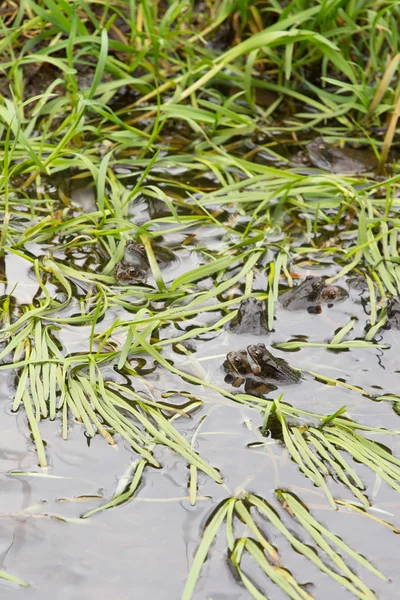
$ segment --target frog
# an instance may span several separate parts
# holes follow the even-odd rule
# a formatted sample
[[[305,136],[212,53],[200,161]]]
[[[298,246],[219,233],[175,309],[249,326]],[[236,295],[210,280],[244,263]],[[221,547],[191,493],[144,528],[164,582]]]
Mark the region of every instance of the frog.
[[[229,352],[226,356],[226,360],[223,365],[226,370],[232,373],[235,373],[243,379],[250,376],[254,374],[252,370],[246,350],[240,350]]]
[[[377,166],[377,161],[375,155],[369,151],[353,148],[339,148],[329,144],[325,143],[320,136],[306,145],[307,153],[312,164],[317,167],[332,173],[343,174],[355,174],[374,171]]]
[[[244,383],[244,391],[254,396],[261,397],[271,391],[277,389],[277,387],[258,376],[259,370],[255,363],[251,364],[249,360],[249,356],[246,350],[232,351],[227,354],[226,359],[223,366],[228,373],[225,378],[225,382],[230,384],[234,387],[238,388]]]
[[[125,246],[124,257],[124,261],[141,269],[142,270],[149,270],[150,266],[146,251],[144,244],[135,242],[134,240],[128,240]],[[169,249],[153,242],[151,245],[157,261],[160,267],[164,267],[169,264],[176,261],[177,259],[176,255]]]
[[[307,309],[309,313],[319,313],[322,311],[321,304],[325,303],[329,308],[335,303],[348,297],[347,292],[339,286],[327,285],[323,277],[315,276],[310,275],[298,286],[282,294],[279,299],[283,307],[289,310]]]
[[[257,377],[250,377],[245,380],[244,391],[247,394],[262,398],[266,395],[271,391],[278,389],[278,387],[269,381],[267,381]]]
[[[400,297],[393,297],[388,300],[387,307],[387,323],[391,328],[395,329],[400,330]]]
[[[302,374],[301,371],[293,368],[283,359],[273,356],[271,352],[266,348],[265,344],[261,343],[260,344],[250,345],[247,347],[247,351],[255,366],[252,367],[253,372],[256,372],[258,376],[265,380],[271,380],[279,382],[281,384],[290,384],[299,383],[302,378]]]
[[[146,273],[138,267],[135,266],[124,261],[121,261],[115,265],[114,275],[117,281],[127,283],[137,283],[139,282],[144,283],[146,280]]]
[[[239,334],[247,334],[262,335],[270,332],[267,321],[267,310],[265,302],[252,297],[244,300],[240,303],[237,315],[231,322],[229,327],[232,332]]]

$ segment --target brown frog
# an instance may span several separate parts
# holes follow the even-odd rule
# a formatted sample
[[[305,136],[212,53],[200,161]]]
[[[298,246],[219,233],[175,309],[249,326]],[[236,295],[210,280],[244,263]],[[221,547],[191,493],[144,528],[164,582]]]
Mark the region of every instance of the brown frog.
[[[375,156],[371,151],[352,148],[339,148],[324,142],[322,138],[318,137],[306,146],[309,159],[314,166],[332,173],[341,174],[357,174],[375,170],[377,166],[377,161]]]
[[[132,240],[128,240],[125,247],[124,256],[124,261],[143,270],[149,270],[150,266],[144,244],[136,242]],[[178,260],[174,253],[169,249],[153,242],[151,245],[155,256],[160,267],[164,267]]]
[[[147,273],[150,269],[150,265],[147,256],[144,244],[138,243],[132,240],[128,240],[125,246],[123,260],[116,265],[114,273],[117,280],[127,282],[145,282],[147,278]],[[157,244],[152,244],[153,251],[160,266],[163,267],[177,259],[172,251]]]
[[[227,354],[226,359],[223,365],[226,371],[230,373],[235,376],[234,382],[231,383],[235,387],[240,387],[243,383],[245,379],[254,375],[250,364],[246,350],[241,350],[239,351],[232,351]]]
[[[290,384],[297,383],[302,379],[302,374],[300,370],[294,369],[283,359],[273,356],[271,352],[266,348],[265,344],[249,345],[247,351],[254,363],[253,371],[256,371],[259,377],[266,380],[271,380],[279,382],[281,384]]]
[[[302,375],[300,371],[292,368],[288,364],[285,360],[275,357],[267,350],[264,344],[248,345],[247,350],[233,351],[229,352],[223,365],[228,374],[224,381],[231,384],[235,387],[239,387],[245,382],[245,391],[254,395],[264,394],[277,387],[272,383],[286,384],[297,383],[301,380]]]
[[[260,335],[269,333],[267,318],[266,305],[264,301],[250,297],[240,303],[237,315],[230,323],[230,328],[234,333],[241,334],[249,334]]]
[[[289,310],[295,310],[306,309],[311,313],[320,313],[322,309],[320,304],[327,304],[329,308],[335,303],[348,297],[347,292],[339,286],[327,285],[323,277],[308,276],[300,285],[282,294],[279,298],[279,300],[283,307]]]
[[[146,280],[146,273],[135,266],[130,264],[123,261],[120,261],[115,267],[114,274],[117,281],[127,283],[137,283],[139,282],[144,283]]]
[[[223,366],[227,372],[225,379],[225,382],[230,384],[234,387],[240,387],[244,382],[244,392],[254,396],[261,397],[271,391],[277,389],[277,387],[271,383],[266,381],[257,375],[258,370],[255,365],[250,364],[248,354],[246,350],[242,350],[238,351],[233,351],[228,353]]]

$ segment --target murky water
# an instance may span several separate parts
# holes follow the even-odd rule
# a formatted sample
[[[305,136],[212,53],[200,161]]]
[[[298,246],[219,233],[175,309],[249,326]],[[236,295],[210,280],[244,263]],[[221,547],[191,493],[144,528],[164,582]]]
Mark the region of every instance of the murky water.
[[[117,445],[111,448],[99,435],[88,441],[82,424],[71,420],[68,441],[62,439],[59,421],[41,421],[41,432],[49,461],[49,471],[41,471],[24,412],[13,414],[11,408],[16,385],[10,370],[0,372],[3,417],[0,423],[1,492],[0,511],[2,533],[0,546],[1,568],[26,579],[31,587],[21,591],[13,584],[1,581],[1,598],[7,599],[19,594],[35,599],[140,598],[171,600],[180,597],[207,520],[221,501],[243,489],[264,498],[280,511],[274,490],[289,489],[307,505],[317,519],[389,577],[390,583],[383,582],[349,559],[348,563],[382,600],[399,598],[398,535],[378,522],[343,507],[333,512],[322,491],[303,476],[280,440],[260,435],[263,418],[260,411],[225,398],[210,388],[191,383],[155,364],[148,355],[139,355],[139,373],[146,373],[144,380],[135,379],[134,386],[138,393],[153,385],[160,397],[171,391],[191,393],[205,403],[188,418],[175,418],[174,425],[194,446],[195,450],[222,474],[224,482],[221,486],[200,472],[196,506],[190,506],[187,463],[166,446],[155,446],[154,455],[163,468],[146,467],[139,488],[132,500],[83,520],[80,515],[109,501],[130,465],[138,458],[127,443],[116,435]],[[350,418],[371,426],[400,430],[400,421],[389,401],[374,402],[373,397],[398,392],[400,332],[383,329],[376,340],[386,348],[359,348],[341,352],[311,346],[289,353],[275,348],[274,353],[305,372],[303,383],[272,391],[268,398],[277,398],[283,390],[283,401],[299,409],[326,415],[346,404]],[[221,367],[227,352],[261,341],[273,346],[295,339],[313,343],[324,343],[354,318],[353,338],[362,337],[369,319],[367,309],[368,292],[349,286],[345,279],[339,282],[349,293],[349,299],[318,314],[276,308],[274,331],[264,337],[232,334],[227,328],[202,334],[192,340],[195,351],[188,357],[167,344],[162,355],[179,369],[234,393]],[[199,600],[245,600],[250,597],[228,563],[225,535],[223,527],[209,553],[193,597]],[[280,552],[282,563],[313,596],[327,600],[354,597],[299,554],[268,523],[259,519],[260,526]],[[213,249],[225,247],[220,228],[188,226],[186,230],[166,235],[164,241],[176,250],[179,262],[162,272],[166,283],[199,265],[198,244]],[[355,465],[372,505],[370,513],[400,528],[400,497],[391,487],[363,465]],[[28,262],[19,256],[7,254],[1,294],[11,292],[20,305],[31,302],[38,290]],[[211,325],[223,316],[222,311],[199,312],[179,324],[167,323],[159,330],[160,340],[176,337],[196,326]],[[63,325],[57,335],[67,354],[86,350],[91,327],[83,325]],[[275,600],[287,597],[249,560],[244,558],[243,569],[265,595]],[[143,199],[131,207],[132,223],[140,224],[166,207]],[[130,320],[132,313],[120,306],[112,306],[95,330],[105,331],[117,319]],[[339,265],[327,261],[324,265],[295,267],[297,274],[335,276]],[[307,370],[363,388],[367,394],[317,381]],[[390,447],[396,455],[400,455],[399,437],[368,432],[366,436]],[[85,210],[93,210],[93,196],[89,188],[72,195],[73,201]],[[327,484],[336,498],[354,501],[346,487],[331,479]],[[308,544],[313,542],[288,514],[286,526]],[[253,291],[266,290],[266,275],[256,272]],[[34,244],[26,249],[38,257],[48,249]],[[110,380],[121,378],[110,363],[105,369]],[[245,524],[239,525],[238,535],[245,535]],[[192,234],[192,241],[183,247],[182,243]],[[139,300],[133,296],[126,301],[135,304]],[[207,290],[207,279],[199,283]]]

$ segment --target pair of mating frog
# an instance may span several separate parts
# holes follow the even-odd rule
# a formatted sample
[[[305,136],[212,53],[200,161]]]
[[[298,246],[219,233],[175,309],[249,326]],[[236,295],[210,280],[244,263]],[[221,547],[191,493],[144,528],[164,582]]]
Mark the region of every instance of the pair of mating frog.
[[[223,365],[228,374],[225,379],[225,383],[229,383],[235,387],[239,387],[245,382],[245,391],[254,395],[259,395],[277,388],[274,382],[281,384],[294,384],[300,382],[302,375],[301,371],[293,368],[283,359],[275,357],[271,354],[263,343],[258,344],[249,345],[246,350],[232,351],[227,354],[226,360]]]
[[[293,368],[284,360],[273,356],[264,344],[248,345],[247,350],[233,351],[229,352],[223,365],[228,374],[225,381],[239,388],[245,381],[245,391],[254,395],[266,392],[277,388],[271,382],[282,384],[291,384],[298,383],[302,377],[301,371]],[[320,313],[322,304],[331,305],[347,297],[347,292],[341,287],[326,284],[324,278],[320,277],[308,276],[301,284],[283,294],[280,298],[281,305],[288,310],[306,309],[312,313]],[[266,315],[266,303],[253,297],[241,302],[237,315],[231,324],[231,330],[237,333],[243,333],[260,335],[269,332]]]

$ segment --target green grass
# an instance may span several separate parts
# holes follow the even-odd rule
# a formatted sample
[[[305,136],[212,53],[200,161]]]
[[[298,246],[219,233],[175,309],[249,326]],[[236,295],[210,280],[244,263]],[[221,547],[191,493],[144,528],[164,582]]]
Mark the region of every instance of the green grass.
[[[380,578],[386,580],[385,576],[364,558],[318,522],[294,495],[278,489],[276,495],[290,515],[300,526],[304,536],[308,533],[310,537],[319,548],[317,552],[292,533],[286,526],[282,515],[278,514],[275,508],[261,498],[244,492],[240,498],[233,497],[224,501],[214,513],[208,523],[201,543],[194,559],[182,597],[183,600],[189,600],[192,596],[199,573],[213,540],[225,520],[226,522],[226,534],[229,557],[242,582],[253,597],[258,600],[265,597],[246,575],[241,566],[243,555],[248,553],[261,570],[293,600],[309,600],[313,598],[282,564],[282,560],[276,548],[270,544],[257,522],[256,511],[262,516],[263,521],[269,522],[282,536],[288,540],[296,551],[314,564],[323,572],[335,580],[359,598],[364,600],[376,598],[375,594],[348,568],[341,555],[331,546],[337,546],[344,553]],[[245,524],[253,537],[236,537],[234,528],[236,519]],[[336,569],[329,568],[325,561],[328,556],[334,564]],[[262,522],[263,529],[267,523]]]
[[[282,282],[293,285],[293,268],[328,261],[338,266],[334,280],[357,275],[369,290],[370,323],[363,335],[354,334],[355,318],[321,342],[286,340],[276,346],[284,351],[312,347],[354,352],[388,348],[377,336],[386,322],[385,298],[400,294],[399,217],[398,120],[400,103],[398,74],[400,5],[395,2],[273,2],[210,0],[200,14],[194,0],[160,1],[22,0],[0,12],[0,210],[1,228],[0,275],[10,257],[24,261],[36,292],[31,302],[16,304],[14,289],[0,297],[0,369],[15,374],[14,411],[25,410],[40,467],[47,467],[48,457],[40,421],[56,420],[66,441],[71,420],[79,423],[88,436],[102,435],[111,446],[124,439],[138,456],[124,486],[109,501],[84,513],[84,519],[132,499],[148,466],[162,467],[153,454],[158,444],[166,446],[190,466],[188,480],[190,503],[196,504],[199,470],[219,484],[226,476],[197,453],[193,442],[180,433],[181,422],[197,410],[207,411],[208,394],[252,407],[266,433],[271,418],[279,418],[285,447],[303,475],[324,492],[333,510],[344,500],[335,496],[332,473],[366,509],[370,504],[357,469],[360,463],[399,490],[399,460],[368,437],[369,427],[341,416],[306,413],[281,402],[229,391],[208,380],[200,369],[189,373],[164,356],[173,345],[184,343],[218,333],[234,316],[238,302],[251,294],[255,276],[263,275],[271,329]],[[295,549],[360,599],[376,597],[345,563],[345,554],[383,578],[368,561],[319,524],[291,492],[276,491],[276,495],[313,541],[297,541],[265,500],[250,494],[226,499],[211,517],[193,562],[182,598],[189,600],[215,536],[226,521],[226,548],[233,567],[252,598],[266,598],[240,566],[245,553],[291,598],[308,600],[311,596],[282,565],[251,515],[256,510],[293,544]],[[345,143],[368,148],[377,165],[368,172],[340,175],[312,168],[298,169],[297,152],[320,136],[337,147]],[[123,258],[125,244],[132,236],[144,244],[155,286],[117,284],[113,267]],[[181,249],[191,248],[195,264],[169,281],[158,263],[154,246],[170,236]],[[177,407],[135,367],[135,359],[144,358],[177,384],[184,401]],[[73,204],[71,190],[81,182],[91,187],[95,199],[85,211]],[[76,331],[84,327],[79,351],[69,351],[61,342],[63,328]],[[348,388],[365,399],[367,392],[349,382],[312,372],[319,382]],[[144,200],[159,208],[142,225],[131,221]],[[191,323],[199,311],[219,314],[213,323]],[[232,523],[238,519],[247,526],[247,537],[236,537]],[[128,381],[122,386],[106,375],[112,366]],[[335,564],[335,570],[309,548],[311,542]],[[209,355],[223,357],[224,351],[213,344]],[[175,327],[174,335],[163,335],[166,326]],[[23,581],[0,573],[22,586]],[[220,244],[207,243],[215,235]]]

